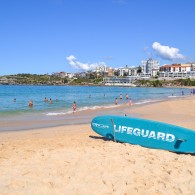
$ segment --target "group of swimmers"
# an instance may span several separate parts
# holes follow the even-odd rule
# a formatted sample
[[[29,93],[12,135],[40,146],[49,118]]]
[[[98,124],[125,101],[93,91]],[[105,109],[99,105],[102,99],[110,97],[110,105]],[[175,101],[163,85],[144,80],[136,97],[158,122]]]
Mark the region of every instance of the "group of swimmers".
[[[31,107],[33,107],[33,102],[32,98],[29,102],[28,106]],[[44,102],[48,102],[48,100],[45,96]],[[51,98],[50,99],[50,104],[54,103],[53,102]]]
[[[44,102],[48,102],[48,100],[45,96]],[[52,102],[54,101],[50,98],[49,102],[50,100],[50,104],[54,103]]]
[[[194,87],[191,91],[191,94],[195,95],[195,89]]]
[[[72,106],[73,112],[74,114],[76,111],[77,106],[75,100],[73,103],[73,108]],[[30,106],[28,107],[33,107],[33,100],[30,100],[28,105]],[[45,96],[44,102],[48,102],[48,100]],[[49,101],[51,105],[53,102],[51,98],[50,99]],[[14,99],[15,101],[17,100],[15,99]],[[57,101],[57,100],[56,99],[56,101]]]
[[[130,107],[132,104],[131,97],[130,99],[127,93],[125,96],[126,100],[128,100],[128,103]],[[77,106],[76,102],[74,100],[72,108],[74,114],[76,112]],[[51,97],[48,101],[47,97],[45,97],[44,101],[45,103],[50,102],[48,103],[53,104],[53,101]],[[31,98],[28,104],[28,106],[32,108],[34,104],[32,99]],[[121,93],[119,96],[120,101],[121,100],[123,99],[123,95]],[[115,101],[115,105],[118,105],[118,98],[116,98]],[[14,98],[14,102],[16,102],[16,98]],[[89,98],[91,98],[91,95],[89,95]],[[58,101],[57,98],[56,101]],[[105,98],[105,93],[104,96]]]
[[[77,108],[77,105],[75,100],[73,103],[72,110],[73,108],[73,113],[75,113]],[[47,103],[49,101],[51,105],[53,102],[52,98],[51,97],[48,101],[47,97],[45,97],[44,102]],[[33,105],[33,101],[31,98],[28,104],[29,107],[32,108],[34,104]],[[16,98],[14,98],[13,101],[16,102]],[[55,100],[58,101],[58,99]]]
[[[29,106],[32,107],[33,105],[33,100],[30,100],[29,102]],[[49,100],[50,104],[53,104],[53,101],[51,97]],[[45,96],[44,102],[48,102],[47,96],[46,98]],[[56,101],[58,101],[57,98]]]
[[[128,99],[128,103],[130,107],[132,104],[131,97],[130,99],[127,93],[125,97],[127,101]],[[120,101],[121,100],[123,99],[123,95],[121,93],[119,96]],[[115,105],[118,105],[118,98],[116,98],[115,101]]]

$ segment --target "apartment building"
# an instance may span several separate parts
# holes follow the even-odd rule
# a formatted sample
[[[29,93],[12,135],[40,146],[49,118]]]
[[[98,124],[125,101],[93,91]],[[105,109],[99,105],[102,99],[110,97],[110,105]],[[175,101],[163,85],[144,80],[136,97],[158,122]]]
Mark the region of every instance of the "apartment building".
[[[187,63],[185,64],[178,64],[164,65],[160,67],[160,71],[159,76],[162,77],[166,77],[183,78],[187,78],[194,77],[195,75],[195,63]]]
[[[160,65],[159,61],[155,60],[154,60],[151,58],[147,60],[142,60],[141,63],[142,73],[148,75],[149,73],[149,75],[154,77],[155,76],[156,76],[159,70]]]

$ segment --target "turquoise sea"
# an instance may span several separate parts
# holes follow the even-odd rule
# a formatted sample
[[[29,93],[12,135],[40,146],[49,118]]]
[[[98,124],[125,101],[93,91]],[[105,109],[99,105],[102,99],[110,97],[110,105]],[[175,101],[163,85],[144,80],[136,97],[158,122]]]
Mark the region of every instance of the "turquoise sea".
[[[23,128],[30,128],[36,126],[31,124],[37,124],[36,127],[42,127],[65,124],[72,124],[88,122],[91,120],[90,116],[82,115],[74,121],[72,110],[73,102],[76,101],[77,105],[77,112],[83,113],[89,110],[93,110],[94,112],[100,108],[111,108],[115,106],[115,99],[118,98],[120,104],[126,103],[127,101],[125,97],[127,93],[130,99],[131,98],[133,103],[137,105],[154,102],[154,101],[165,100],[169,98],[175,98],[182,97],[182,90],[185,96],[190,94],[190,89],[180,88],[155,88],[133,87],[134,88],[126,87],[118,87],[96,86],[26,86],[4,85],[0,85],[0,130],[14,130],[21,129],[21,123],[28,121],[28,122]],[[33,108],[29,108],[28,103],[31,98],[34,103]],[[49,101],[50,97],[53,101],[53,104],[44,102],[45,96]],[[119,94],[123,94],[123,100],[119,99]]]

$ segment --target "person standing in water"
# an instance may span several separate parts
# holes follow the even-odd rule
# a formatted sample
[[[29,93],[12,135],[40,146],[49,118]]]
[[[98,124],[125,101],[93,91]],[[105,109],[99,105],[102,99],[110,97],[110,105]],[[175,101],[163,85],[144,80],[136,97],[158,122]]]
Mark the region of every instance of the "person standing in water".
[[[115,105],[118,105],[118,99],[116,97],[115,101]]]
[[[77,108],[76,103],[74,100],[73,107],[73,113],[76,112],[76,106]]]
[[[45,96],[44,102],[48,102],[48,100]]]
[[[128,94],[126,94],[126,99],[129,99]]]

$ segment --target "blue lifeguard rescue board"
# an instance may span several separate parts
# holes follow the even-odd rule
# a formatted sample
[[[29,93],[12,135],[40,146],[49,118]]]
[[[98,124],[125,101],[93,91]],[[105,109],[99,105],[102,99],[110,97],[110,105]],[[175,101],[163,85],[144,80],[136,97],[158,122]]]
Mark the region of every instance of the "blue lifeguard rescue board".
[[[98,116],[93,119],[91,123],[91,127],[96,133],[105,137],[109,139],[115,140],[120,142],[124,142],[132,144],[140,145],[145,147],[152,148],[167,150],[180,153],[195,153],[195,130],[193,130],[173,125],[161,122],[137,118],[126,117],[118,116],[111,116],[108,115],[104,116]]]

